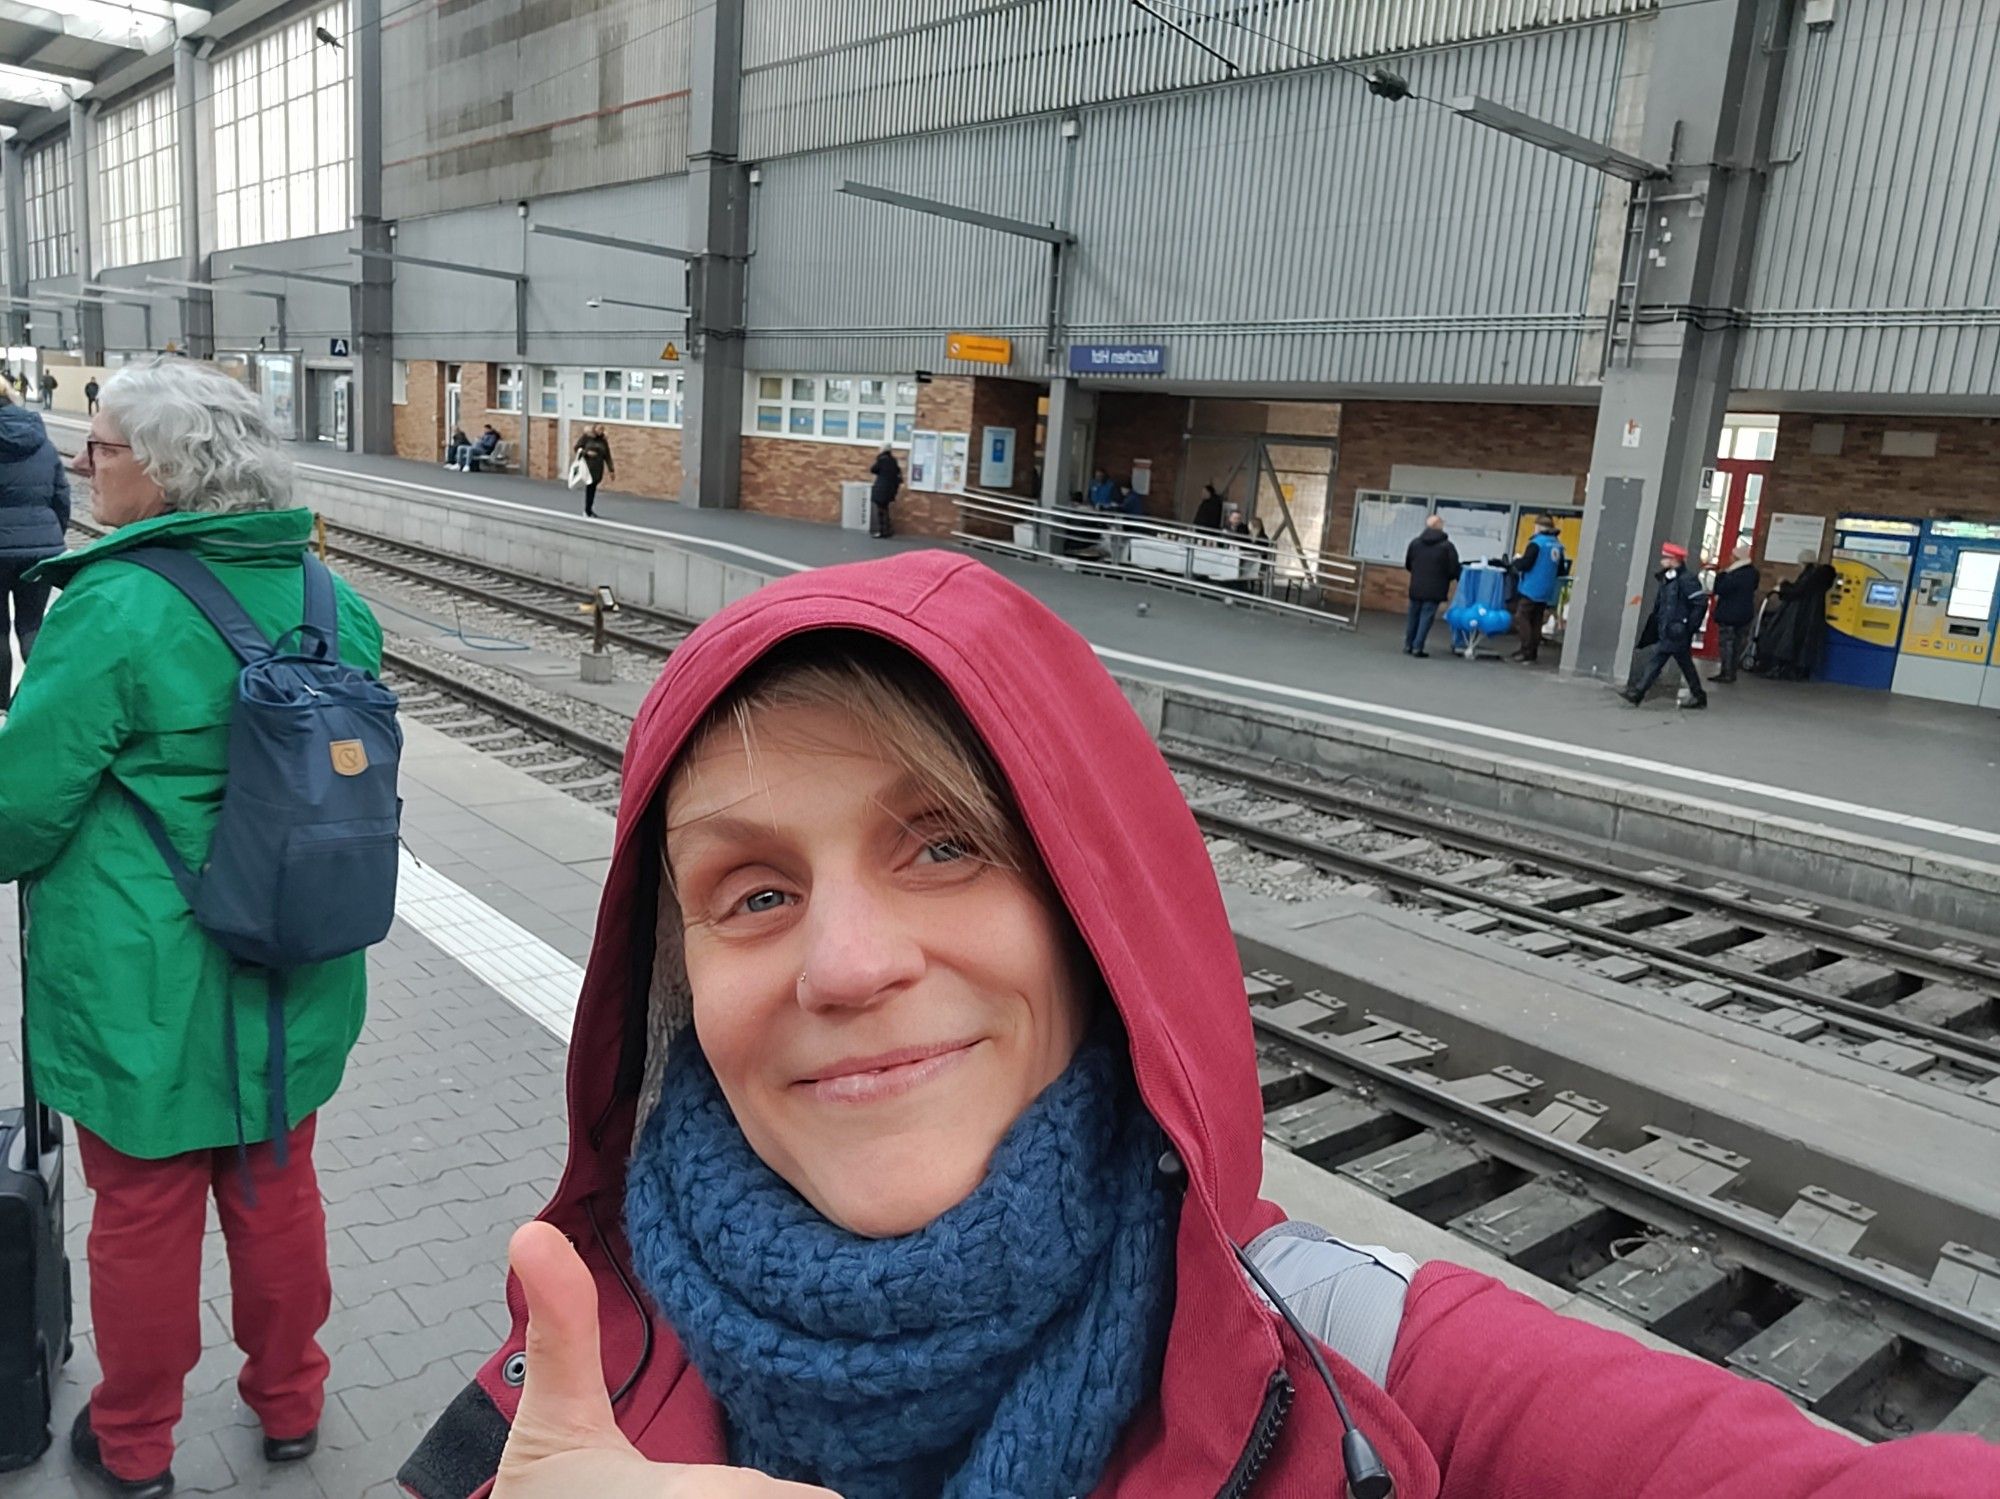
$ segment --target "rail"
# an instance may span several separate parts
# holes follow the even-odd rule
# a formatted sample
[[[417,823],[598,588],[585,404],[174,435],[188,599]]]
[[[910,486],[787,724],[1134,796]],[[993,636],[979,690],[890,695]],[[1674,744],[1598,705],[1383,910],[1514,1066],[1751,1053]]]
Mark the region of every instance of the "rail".
[[[1075,506],[1051,506],[979,489],[955,497],[959,524],[952,537],[967,544],[1033,560],[1154,585],[1351,629],[1360,609],[1365,563],[1349,557],[1306,552],[1181,524]]]

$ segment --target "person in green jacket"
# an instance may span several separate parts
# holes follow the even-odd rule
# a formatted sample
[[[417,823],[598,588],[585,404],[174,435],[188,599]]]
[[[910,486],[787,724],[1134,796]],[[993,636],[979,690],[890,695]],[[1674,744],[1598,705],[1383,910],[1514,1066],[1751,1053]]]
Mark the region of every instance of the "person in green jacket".
[[[181,360],[126,367],[106,383],[87,443],[70,468],[91,486],[93,514],[112,534],[38,566],[33,575],[61,588],[0,734],[0,879],[26,882],[27,1040],[35,1084],[47,1103],[74,1120],[85,1176],[96,1197],[88,1244],[91,1308],[103,1377],[70,1434],[76,1462],[117,1493],[155,1499],[172,1491],[171,1460],[185,1377],[201,1354],[200,1271],[207,1200],[212,1191],[229,1247],[235,1339],[247,1357],[238,1388],[262,1422],[267,1460],[297,1460],[314,1450],[329,1364],[316,1339],[331,1304],[324,1212],[312,1163],[314,1112],[334,1094],[364,1019],[364,954],[294,971],[286,998],[284,1120],[267,1118],[265,983],[260,971],[238,968],[201,930],[123,791],[152,809],[191,868],[203,866],[223,791],[238,659],[201,614],[164,578],[119,558],[137,546],[183,547],[208,565],[271,638],[299,624],[311,512],[291,505],[291,462],[250,391],[211,365]],[[336,582],[341,658],[373,673],[380,668],[380,628],[361,598]],[[288,1135],[289,1165],[277,1167],[273,1140]],[[239,1164],[239,1120],[250,1150]]]

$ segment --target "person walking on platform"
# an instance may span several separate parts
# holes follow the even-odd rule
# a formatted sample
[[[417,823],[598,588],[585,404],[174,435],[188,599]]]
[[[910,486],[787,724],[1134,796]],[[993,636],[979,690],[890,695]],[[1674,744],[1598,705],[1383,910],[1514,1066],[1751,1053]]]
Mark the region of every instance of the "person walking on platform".
[[[573,455],[583,461],[587,476],[584,488],[584,514],[594,519],[594,501],[599,486],[608,478],[615,478],[615,464],[607,435],[603,426],[599,424],[592,427],[577,440]]]
[[[73,471],[91,483],[93,514],[112,534],[38,568],[36,580],[61,586],[0,739],[0,881],[24,880],[31,917],[27,1032],[34,1083],[46,1103],[74,1120],[85,1179],[95,1194],[88,1241],[91,1317],[102,1376],[70,1431],[75,1462],[114,1493],[144,1499],[167,1495],[185,1378],[203,1351],[202,1266],[206,1205],[213,1194],[228,1247],[234,1338],[246,1356],[237,1387],[262,1426],[266,1461],[299,1461],[315,1449],[330,1361],[315,1339],[331,1305],[325,1217],[312,1160],[317,1110],[334,1094],[364,1018],[364,953],[273,973],[239,963],[197,923],[179,877],[206,864],[233,767],[230,725],[241,716],[238,654],[169,577],[198,563],[263,634],[319,661],[379,672],[381,630],[358,594],[308,565],[312,512],[291,506],[291,463],[251,392],[209,363],[166,360],[125,366],[110,379]],[[330,743],[335,776],[359,776],[370,766],[361,739]],[[336,860],[305,897],[327,909],[344,899]],[[300,620],[332,615],[331,641]]]
[[[1509,659],[1530,664],[1536,662],[1549,610],[1554,603],[1570,565],[1554,516],[1543,514],[1537,517],[1534,536],[1510,565],[1517,580],[1515,619],[1520,645]]]
[[[1209,531],[1221,531],[1224,499],[1210,482],[1204,486],[1204,492],[1196,507],[1191,524],[1195,529]]]
[[[97,381],[93,376],[84,387],[84,394],[86,402],[86,411],[88,415],[95,415],[98,409],[98,404],[100,393],[100,387]]]
[[[507,1335],[397,1475],[418,1499],[829,1499],[1380,1497],[1408,1499],[1839,1499],[1863,1495],[1987,1499],[2000,1490],[2000,1449],[1967,1434],[1869,1443],[1817,1427],[1772,1386],[1559,1314],[1473,1270],[1348,1243],[1262,1199],[1263,1116],[1239,950],[1201,832],[1159,751],[1086,640],[1031,595],[969,558],[930,550],[780,579],[716,615],[677,649],[634,723],[620,823],[569,1047],[568,1163],[547,1209],[512,1239]]]
[[[1641,647],[1653,647],[1649,662],[1621,694],[1631,705],[1639,705],[1670,662],[1677,665],[1688,687],[1687,709],[1705,709],[1708,700],[1692,656],[1692,637],[1704,619],[1708,598],[1697,575],[1686,566],[1687,550],[1678,544],[1662,544],[1655,606],[1638,642]]]
[[[58,382],[53,373],[45,370],[41,375],[39,384],[41,403],[44,410],[51,409],[55,393],[58,388]]]
[[[31,567],[64,551],[71,512],[70,488],[61,457],[52,446],[39,415],[0,395],[0,708],[6,708],[12,697],[12,656],[5,639],[10,623],[23,663],[28,660],[40,630],[50,591],[47,581],[27,579]]]
[[[1717,632],[1719,661],[1717,673],[1709,680],[1726,684],[1735,682],[1739,668],[1750,643],[1750,633],[1756,614],[1756,602],[1760,576],[1752,558],[1747,554],[1737,558],[1733,553],[1725,555],[1715,577],[1713,621]]]
[[[1424,529],[1406,549],[1405,567],[1409,576],[1404,654],[1428,659],[1427,638],[1439,608],[1449,599],[1452,587],[1462,572],[1461,561],[1439,515],[1429,515]]]
[[[902,469],[892,449],[884,446],[870,468],[873,479],[870,497],[870,536],[879,539],[887,539],[893,536],[891,508],[896,500],[903,481]]]

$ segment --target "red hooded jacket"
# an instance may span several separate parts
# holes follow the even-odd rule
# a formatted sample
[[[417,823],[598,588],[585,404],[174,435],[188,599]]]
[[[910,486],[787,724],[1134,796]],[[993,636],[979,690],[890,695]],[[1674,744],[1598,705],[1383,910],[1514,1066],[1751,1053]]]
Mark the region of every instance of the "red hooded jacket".
[[[1306,1357],[1244,1277],[1232,1251],[1284,1217],[1260,1197],[1262,1112],[1239,958],[1202,838],[1161,756],[1084,639],[1032,597],[966,557],[928,551],[786,578],[716,615],[676,651],[636,719],[627,752],[619,827],[570,1048],[568,1166],[544,1217],[570,1235],[599,1281],[605,1374],[623,1430],[648,1457],[690,1463],[726,1461],[723,1416],[667,1326],[635,1290],[619,1224],[644,1063],[646,1005],[655,946],[661,794],[668,770],[696,723],[741,673],[783,638],[821,628],[865,629],[902,646],[940,676],[997,758],[1053,881],[1094,956],[1128,1030],[1139,1091],[1189,1169],[1176,1246],[1176,1302],[1159,1391],[1131,1422],[1096,1495],[1128,1499],[1205,1499],[1233,1490],[1266,1499],[1325,1499],[1341,1492],[1338,1416]],[[1774,1390],[1561,1317],[1469,1270],[1432,1263],[1413,1283],[1385,1389],[1336,1356],[1328,1360],[1358,1423],[1375,1442],[1404,1499],[1990,1499],[2000,1492],[2000,1450],[1971,1437],[1919,1438],[1873,1449],[1814,1427]],[[436,1425],[401,1476],[422,1499],[467,1499],[487,1491],[519,1393],[525,1303],[510,1279],[513,1335]],[[1270,1433],[1282,1371],[1295,1394],[1262,1464],[1249,1462],[1254,1435]]]

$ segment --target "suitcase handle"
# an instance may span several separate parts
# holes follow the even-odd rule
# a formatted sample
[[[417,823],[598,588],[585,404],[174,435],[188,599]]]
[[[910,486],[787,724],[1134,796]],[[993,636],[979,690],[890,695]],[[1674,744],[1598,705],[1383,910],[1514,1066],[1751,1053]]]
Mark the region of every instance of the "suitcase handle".
[[[24,1161],[29,1170],[34,1170],[51,1142],[57,1138],[57,1128],[54,1120],[40,1102],[35,1092],[28,1048],[28,1019],[26,1011],[28,959],[27,945],[28,907],[25,882],[17,882],[17,926],[20,966],[22,974],[22,1007],[20,1020],[23,1099]]]

